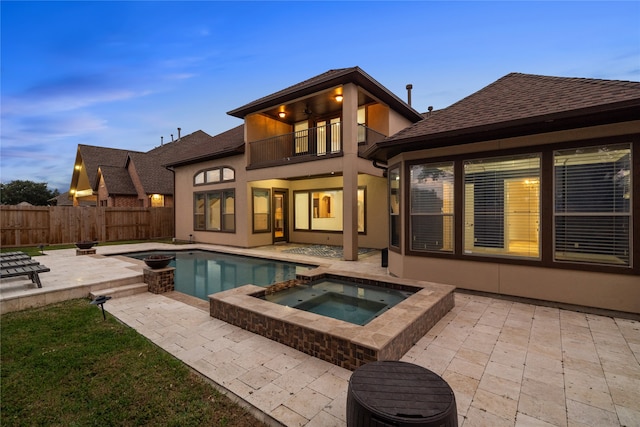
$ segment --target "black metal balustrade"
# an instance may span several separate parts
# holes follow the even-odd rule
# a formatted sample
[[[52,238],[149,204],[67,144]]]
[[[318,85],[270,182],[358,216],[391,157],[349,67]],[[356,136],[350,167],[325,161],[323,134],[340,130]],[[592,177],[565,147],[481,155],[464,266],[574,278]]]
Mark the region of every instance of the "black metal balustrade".
[[[250,163],[249,168],[267,167],[313,160],[324,157],[331,157],[342,154],[343,148],[342,128],[341,123],[334,123],[326,125],[304,130],[281,135],[249,143]],[[383,140],[385,136],[363,125],[358,125],[358,145],[367,145]]]

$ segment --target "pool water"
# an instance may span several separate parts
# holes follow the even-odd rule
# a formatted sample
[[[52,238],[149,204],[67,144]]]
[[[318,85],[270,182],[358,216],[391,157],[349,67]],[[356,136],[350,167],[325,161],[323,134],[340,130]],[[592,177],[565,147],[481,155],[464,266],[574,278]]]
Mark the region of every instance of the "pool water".
[[[175,257],[168,266],[175,267],[174,290],[208,301],[208,295],[248,284],[252,284],[265,287],[280,282],[295,279],[297,273],[311,269],[315,266],[292,263],[252,257],[197,250],[195,251],[156,251],[132,253],[123,255],[138,259],[143,259],[151,255],[169,255]]]
[[[395,290],[381,287],[358,284],[344,280],[330,279],[323,279],[309,284],[302,284],[271,294],[266,294],[263,299],[279,304],[360,325],[364,325],[411,295],[411,292]]]

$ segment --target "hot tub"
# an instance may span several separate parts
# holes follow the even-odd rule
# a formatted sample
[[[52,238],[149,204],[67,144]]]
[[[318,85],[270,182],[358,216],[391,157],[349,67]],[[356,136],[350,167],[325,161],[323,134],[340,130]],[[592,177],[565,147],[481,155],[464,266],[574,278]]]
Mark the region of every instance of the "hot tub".
[[[345,368],[353,370],[371,361],[384,360],[398,360],[454,306],[453,286],[387,277],[371,276],[352,277],[342,274],[318,271],[298,275],[297,279],[273,285],[265,289],[254,285],[248,285],[214,294],[209,296],[211,316]],[[288,306],[272,303],[264,297],[298,285],[324,279],[343,281],[386,289],[393,289],[409,293],[408,297],[363,325],[359,325]]]

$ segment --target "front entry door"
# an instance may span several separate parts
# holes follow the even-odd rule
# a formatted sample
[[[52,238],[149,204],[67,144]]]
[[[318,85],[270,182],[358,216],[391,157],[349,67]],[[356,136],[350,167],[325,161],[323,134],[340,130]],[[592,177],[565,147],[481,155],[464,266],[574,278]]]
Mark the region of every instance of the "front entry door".
[[[288,213],[287,204],[287,190],[282,190],[274,189],[273,192],[273,242],[284,242],[288,241],[288,220],[287,211]]]

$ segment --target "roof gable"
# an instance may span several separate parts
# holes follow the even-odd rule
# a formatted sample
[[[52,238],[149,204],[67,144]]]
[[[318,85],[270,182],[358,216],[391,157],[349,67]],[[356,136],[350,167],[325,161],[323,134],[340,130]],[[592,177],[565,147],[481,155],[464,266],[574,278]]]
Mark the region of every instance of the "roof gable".
[[[421,119],[421,115],[402,100],[358,67],[349,67],[351,68],[333,69],[274,93],[258,99],[243,106],[230,111],[227,114],[243,119],[246,115],[272,107],[337,86],[349,83],[353,83],[363,88],[376,97],[387,104],[394,110],[414,122]]]
[[[102,165],[111,166],[117,166],[124,167],[129,150],[110,148],[79,144],[78,147],[78,155],[85,166],[85,171],[88,177],[89,183],[95,183],[99,167]]]
[[[100,176],[104,181],[108,194],[113,195],[117,194],[120,195],[137,195],[137,192],[128,172],[123,166],[115,166],[101,165],[97,173],[97,180],[95,188],[98,188]]]

